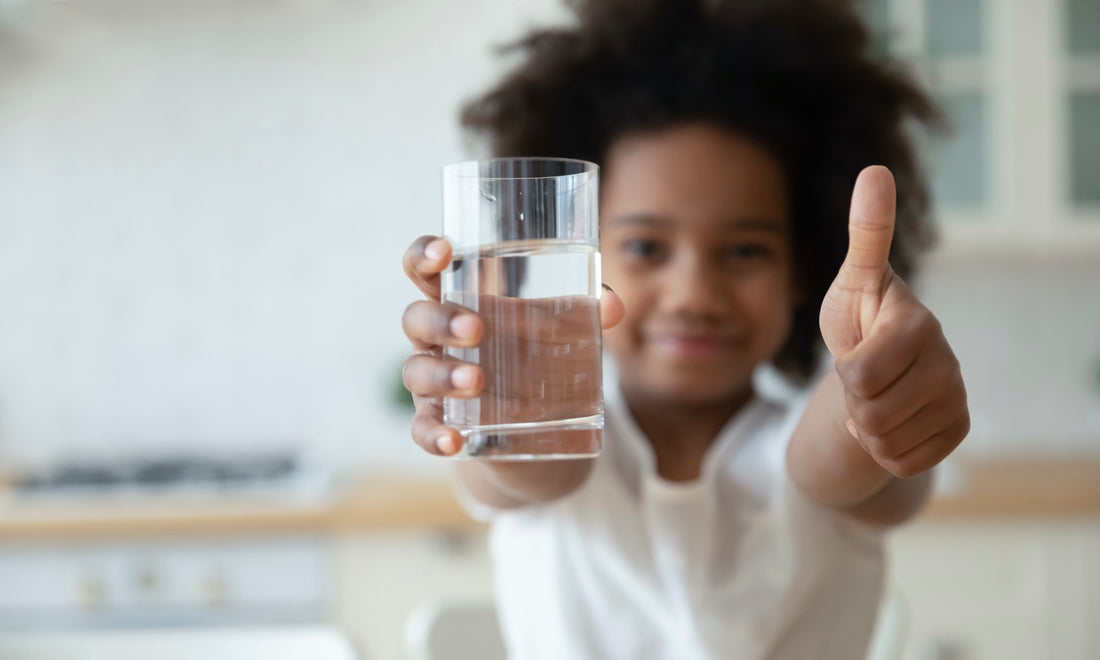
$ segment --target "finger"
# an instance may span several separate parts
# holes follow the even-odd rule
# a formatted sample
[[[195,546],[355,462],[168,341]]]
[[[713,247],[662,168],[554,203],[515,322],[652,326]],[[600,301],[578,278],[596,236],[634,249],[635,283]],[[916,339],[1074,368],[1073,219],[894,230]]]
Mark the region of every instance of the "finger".
[[[562,296],[535,299],[507,297],[495,295],[482,295],[468,303],[486,323],[482,336],[494,336],[499,340],[522,340],[534,342],[547,346],[569,345],[578,348],[585,343],[595,343],[599,336],[601,302],[588,295]]]
[[[600,310],[601,328],[605,330],[612,328],[622,321],[625,315],[625,309],[621,300],[617,294],[607,285],[602,285],[603,291],[600,300]]]
[[[876,458],[897,458],[926,442],[954,424],[965,410],[960,410],[957,404],[949,398],[937,400],[927,404],[898,426],[885,434],[875,435],[857,430],[857,436],[864,448]]]
[[[405,362],[402,372],[403,385],[415,396],[424,397],[474,398],[478,397],[484,386],[484,376],[479,366],[453,360],[444,360],[427,354],[417,354],[409,357]]]
[[[452,303],[441,303],[421,300],[411,303],[406,309],[402,318],[402,328],[417,350],[428,350],[435,346],[466,347],[476,346],[481,339],[483,326],[480,318],[468,308]]]
[[[892,474],[901,478],[909,478],[930,470],[941,462],[956,449],[966,436],[970,429],[969,417],[965,417],[935,436],[900,456],[895,458],[875,459],[878,463]]]
[[[431,299],[439,301],[440,296],[439,273],[446,269],[450,262],[452,255],[451,245],[444,238],[433,236],[422,236],[412,243],[403,257],[403,263],[404,271],[413,283]]]
[[[867,399],[875,397],[894,383],[913,365],[919,354],[933,339],[942,335],[942,328],[933,314],[917,302],[915,306],[905,305],[904,311],[895,314],[888,306],[873,325],[870,332],[851,350],[838,356],[836,360],[836,369],[845,389]],[[911,296],[906,288],[906,295]]]
[[[845,392],[845,401],[849,414],[862,432],[880,436],[887,434],[899,427],[929,403],[938,400],[965,396],[960,373],[953,358],[947,360],[939,351],[925,351],[900,379],[878,395],[869,399],[862,398],[849,390]]]
[[[870,166],[861,172],[855,184],[852,197],[849,222],[849,248],[838,278],[844,288],[856,289],[865,292],[875,292],[880,288],[884,273],[889,267],[888,258],[895,225],[896,193],[894,179],[888,168],[881,166]]]
[[[462,445],[463,441],[461,436],[456,429],[444,425],[441,418],[429,412],[421,412],[414,416],[411,429],[414,442],[426,451],[434,455],[451,456],[458,452]]]

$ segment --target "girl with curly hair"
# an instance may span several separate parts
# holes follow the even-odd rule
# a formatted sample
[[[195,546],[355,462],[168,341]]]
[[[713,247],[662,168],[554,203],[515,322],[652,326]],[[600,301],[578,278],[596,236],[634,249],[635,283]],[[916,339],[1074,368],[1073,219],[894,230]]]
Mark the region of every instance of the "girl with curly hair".
[[[906,285],[930,239],[926,182],[918,168],[909,129],[937,118],[933,105],[900,68],[872,57],[867,31],[848,5],[834,0],[587,0],[574,3],[576,24],[533,32],[513,46],[521,61],[497,86],[467,105],[461,117],[473,136],[484,138],[494,156],[557,156],[593,161],[602,166],[601,249],[606,284],[602,310],[609,366],[604,450],[598,458],[531,464],[490,461],[456,462],[458,490],[471,512],[490,520],[499,614],[510,656],[517,659],[637,658],[854,659],[865,653],[883,587],[885,530],[915,516],[928,498],[932,469],[957,447],[970,428],[960,368],[937,320]],[[468,309],[439,301],[439,275],[451,262],[451,245],[431,235],[415,241],[405,256],[405,272],[430,299],[410,304],[402,323],[416,350],[403,375],[417,402],[412,437],[432,455],[454,455],[463,438],[441,421],[442,397],[478,397],[485,379],[478,366],[443,359],[442,348],[475,346],[481,337],[482,321]]]

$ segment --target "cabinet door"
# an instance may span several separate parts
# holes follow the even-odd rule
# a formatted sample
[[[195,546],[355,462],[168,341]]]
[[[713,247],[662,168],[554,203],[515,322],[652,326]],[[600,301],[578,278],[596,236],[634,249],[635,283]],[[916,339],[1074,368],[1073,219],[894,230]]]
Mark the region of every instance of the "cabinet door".
[[[1084,534],[1082,561],[1084,577],[1082,583],[1084,602],[1082,617],[1082,634],[1084,650],[1083,658],[1100,658],[1100,518],[1093,521]]]
[[[908,659],[915,660],[934,658],[953,658],[971,660],[1040,660],[1051,657],[1048,642],[1048,540],[1044,533],[1028,526],[970,523],[918,523],[897,533],[890,541],[893,580],[909,607]]]
[[[911,65],[923,85],[939,103],[949,122],[949,134],[922,136],[923,155],[932,185],[933,212],[943,231],[942,252],[948,255],[1100,253],[1100,36],[1100,10],[1095,0],[869,0],[860,4],[877,40],[876,52],[887,53]]]
[[[491,572],[485,532],[477,531],[454,533],[414,531],[410,532],[364,533],[343,536],[336,541],[337,572],[333,591],[338,610],[335,614],[343,628],[362,650],[364,656],[376,660],[400,660],[405,658],[403,630],[409,614],[417,604],[427,599],[472,597],[482,599],[491,597]]]

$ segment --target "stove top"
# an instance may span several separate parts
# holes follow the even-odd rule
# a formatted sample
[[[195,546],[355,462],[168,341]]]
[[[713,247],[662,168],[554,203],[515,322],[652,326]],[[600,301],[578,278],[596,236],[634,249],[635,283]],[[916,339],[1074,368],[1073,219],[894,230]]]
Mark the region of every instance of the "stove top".
[[[144,496],[153,494],[182,495],[268,494],[281,496],[323,489],[328,481],[317,468],[306,468],[299,456],[289,451],[233,457],[217,457],[194,455],[181,455],[111,461],[103,460],[71,460],[39,472],[15,476],[13,485],[15,494],[23,497],[42,498],[87,496],[114,497],[132,495]]]

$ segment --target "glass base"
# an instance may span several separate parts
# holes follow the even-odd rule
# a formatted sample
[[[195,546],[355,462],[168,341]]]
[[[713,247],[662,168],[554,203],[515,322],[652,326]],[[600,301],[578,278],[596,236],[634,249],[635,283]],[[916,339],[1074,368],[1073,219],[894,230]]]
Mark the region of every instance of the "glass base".
[[[463,446],[454,458],[506,461],[534,461],[591,458],[599,454],[602,446],[603,414],[594,416],[549,422],[514,424],[490,425],[458,429],[463,438]]]

